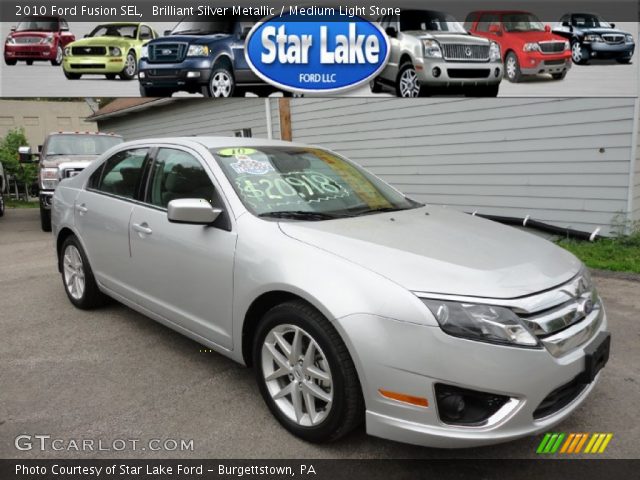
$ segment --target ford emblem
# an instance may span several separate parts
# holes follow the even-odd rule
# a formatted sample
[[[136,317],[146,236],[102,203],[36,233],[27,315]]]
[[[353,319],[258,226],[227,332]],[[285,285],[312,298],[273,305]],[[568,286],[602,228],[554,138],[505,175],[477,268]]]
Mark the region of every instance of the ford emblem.
[[[350,17],[348,22],[338,15],[316,15],[306,16],[291,14],[270,18],[255,25],[247,36],[245,47],[245,57],[252,70],[264,81],[281,89],[301,93],[333,93],[362,85],[379,74],[386,65],[390,51],[388,38],[379,26],[360,17]]]

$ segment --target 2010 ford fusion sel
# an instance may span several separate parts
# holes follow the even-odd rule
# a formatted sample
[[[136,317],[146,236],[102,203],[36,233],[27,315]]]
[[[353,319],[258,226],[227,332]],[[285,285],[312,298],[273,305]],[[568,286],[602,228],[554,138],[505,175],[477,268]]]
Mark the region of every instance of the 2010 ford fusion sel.
[[[290,432],[308,441],[328,441],[341,437],[364,421],[369,434],[399,441],[438,447],[462,447],[502,442],[546,430],[572,413],[591,392],[610,353],[605,310],[585,267],[569,253],[536,236],[477,217],[413,201],[356,164],[329,150],[286,142],[254,139],[192,137],[133,141],[114,147],[75,177],[61,181],[53,197],[53,224],[60,270],[68,298],[77,308],[96,308],[108,296],[243,364],[254,366],[260,392],[275,417]]]

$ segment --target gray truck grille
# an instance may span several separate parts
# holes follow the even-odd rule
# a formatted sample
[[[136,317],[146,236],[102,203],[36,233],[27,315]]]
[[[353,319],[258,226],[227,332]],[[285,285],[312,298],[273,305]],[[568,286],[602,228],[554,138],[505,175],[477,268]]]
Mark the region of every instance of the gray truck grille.
[[[442,44],[444,59],[452,61],[468,61],[485,62],[489,60],[489,45],[476,45],[454,44]]]
[[[71,178],[83,171],[83,168],[71,168],[67,169],[64,169],[61,173],[61,177],[64,178]]]
[[[616,34],[603,34],[602,36],[603,40],[607,43],[614,44],[618,44],[623,43],[625,39],[624,35]]]
[[[168,63],[180,62],[183,61],[186,55],[188,46],[186,43],[163,43],[159,44],[150,44],[148,48],[149,61],[161,63],[161,62]]]
[[[547,42],[539,42],[540,49],[542,53],[550,54],[553,53],[562,53],[565,49],[565,42],[561,41],[551,41]]]
[[[14,41],[18,44],[36,44],[40,43],[43,38],[42,37],[28,36],[24,36],[22,37],[14,37]]]
[[[102,56],[106,55],[106,47],[94,46],[86,46],[84,47],[80,46],[76,46],[71,49],[73,55],[82,56]]]

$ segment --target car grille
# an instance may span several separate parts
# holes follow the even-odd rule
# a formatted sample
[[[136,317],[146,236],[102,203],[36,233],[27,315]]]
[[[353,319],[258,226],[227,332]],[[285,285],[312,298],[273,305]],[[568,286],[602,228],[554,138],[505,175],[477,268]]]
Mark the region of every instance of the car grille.
[[[450,61],[472,61],[485,62],[489,60],[489,45],[476,45],[454,44],[442,44],[444,59]]]
[[[92,47],[72,47],[72,54],[79,56],[102,56],[106,55],[106,47],[101,47],[96,46]]]
[[[579,377],[576,377],[570,382],[552,391],[540,404],[536,409],[533,414],[534,419],[538,419],[546,417],[555,413],[571,403],[574,399],[578,397],[587,386],[587,384],[581,383]]]
[[[548,41],[546,42],[539,42],[539,45],[541,52],[546,54],[559,53],[563,52],[565,49],[565,41]]]
[[[611,44],[618,44],[623,43],[625,39],[625,35],[613,34],[603,34],[602,37],[605,42]]]
[[[487,78],[490,74],[490,69],[447,69],[447,73],[450,79],[470,79]]]
[[[43,38],[42,37],[30,36],[23,36],[21,37],[13,37],[14,41],[18,44],[36,44],[40,43]]]
[[[566,62],[565,61],[564,59],[559,59],[555,60],[545,60],[544,63],[545,65],[550,66],[555,66],[562,65]]]
[[[146,74],[151,77],[175,77],[179,76],[180,72],[180,70],[174,69],[148,69],[150,70],[146,70]]]
[[[73,64],[70,64],[71,68],[78,69],[105,69],[107,65],[103,64],[75,64],[71,63]]]
[[[149,62],[161,62],[170,63],[183,61],[186,55],[188,46],[186,43],[161,43],[157,44],[150,44],[148,47]]]

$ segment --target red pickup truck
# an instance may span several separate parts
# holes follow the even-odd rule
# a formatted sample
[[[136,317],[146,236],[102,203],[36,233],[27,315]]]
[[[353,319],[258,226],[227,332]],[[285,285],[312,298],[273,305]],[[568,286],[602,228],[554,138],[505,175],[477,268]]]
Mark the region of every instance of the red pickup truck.
[[[505,75],[510,82],[517,82],[527,75],[550,74],[556,81],[564,78],[572,65],[570,44],[566,39],[551,32],[551,27],[542,23],[534,14],[528,12],[514,11],[476,11],[469,14],[465,23],[465,27],[471,34],[491,39],[500,45],[505,67]]]
[[[75,37],[69,30],[69,26],[66,20],[60,17],[34,17],[22,21],[15,26],[11,28],[11,32],[6,39],[4,50],[4,60],[7,65],[16,65],[18,61],[25,61],[29,66],[35,61],[50,61],[53,66],[62,64],[64,48],[67,44],[74,41]]]

